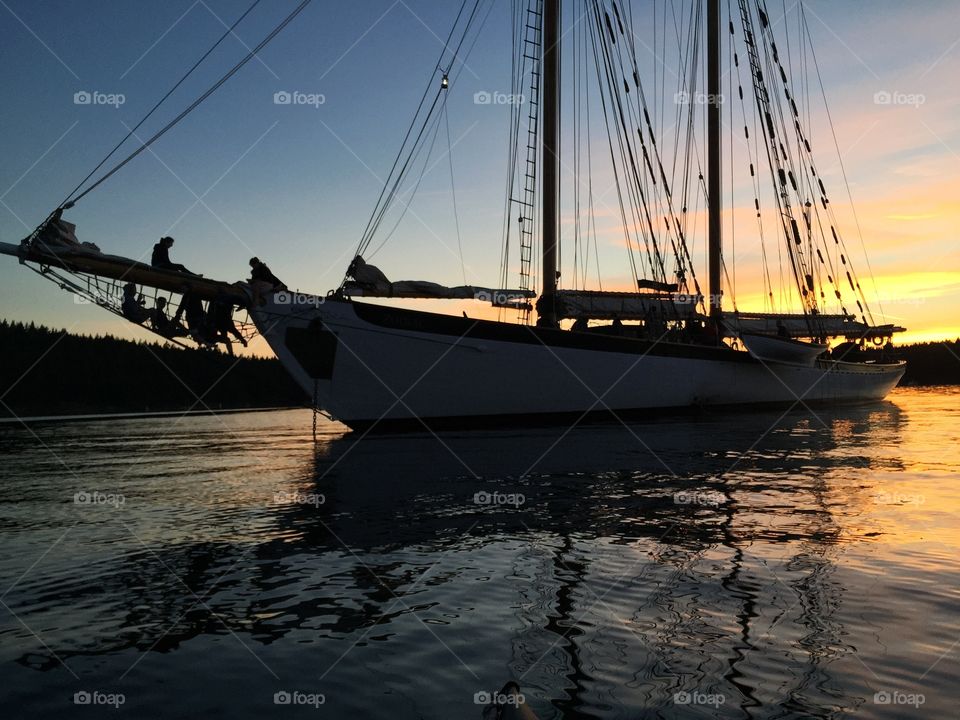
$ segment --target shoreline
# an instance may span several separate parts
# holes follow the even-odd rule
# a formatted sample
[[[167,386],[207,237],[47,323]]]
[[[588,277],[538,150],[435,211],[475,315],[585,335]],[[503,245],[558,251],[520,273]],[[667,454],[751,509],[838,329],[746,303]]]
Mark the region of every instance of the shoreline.
[[[183,411],[158,411],[103,413],[92,413],[61,415],[50,415],[19,417],[0,417],[0,427],[11,424],[25,424],[75,422],[88,421],[162,418],[192,416],[224,415],[257,412],[275,412],[287,410],[310,409],[305,406],[273,406],[269,407],[235,408],[229,409],[207,409]]]
[[[288,406],[273,406],[240,408],[206,409],[183,411],[176,410],[132,412],[91,413],[56,415],[42,415],[19,417],[0,417],[0,427],[18,424],[28,425],[44,423],[65,423],[89,421],[164,418],[171,418],[238,414],[260,412],[276,412],[288,410],[311,409],[306,405],[292,405]],[[892,392],[899,390],[957,388],[960,384],[954,383],[941,383],[919,384],[910,383],[897,386]]]

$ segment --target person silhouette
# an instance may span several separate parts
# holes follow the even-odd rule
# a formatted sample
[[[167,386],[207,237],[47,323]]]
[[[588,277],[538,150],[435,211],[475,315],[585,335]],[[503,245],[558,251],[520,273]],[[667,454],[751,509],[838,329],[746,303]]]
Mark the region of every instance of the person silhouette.
[[[174,237],[166,236],[161,238],[159,242],[154,245],[151,258],[151,265],[155,268],[180,272],[195,275],[184,266],[171,261],[169,255],[169,250],[175,242]]]

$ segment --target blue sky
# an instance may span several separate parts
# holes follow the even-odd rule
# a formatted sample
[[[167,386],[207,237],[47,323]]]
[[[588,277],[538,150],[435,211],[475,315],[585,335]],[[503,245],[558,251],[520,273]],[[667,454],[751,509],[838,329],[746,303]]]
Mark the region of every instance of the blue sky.
[[[339,283],[460,4],[430,0],[314,1],[276,40],[191,116],[68,213],[82,239],[96,242],[104,251],[139,258],[165,233],[177,238],[173,259],[199,272],[232,281],[244,277],[250,254],[261,256],[289,285],[321,293]],[[932,336],[956,332],[960,293],[956,243],[960,210],[954,197],[960,166],[956,79],[960,66],[960,9],[952,2],[828,2],[805,2],[840,146],[875,273],[895,297],[891,315]],[[246,0],[106,1],[2,0],[0,7],[0,82],[5,100],[0,107],[0,241],[16,243],[51,210],[250,3]],[[505,108],[473,104],[474,92],[509,90],[509,2],[497,2],[451,94],[448,109],[456,192],[467,282],[490,285],[497,281],[507,146]],[[434,154],[439,161],[420,187],[410,213],[376,261],[391,278],[423,278],[456,285],[463,281],[451,200],[446,134],[442,133]],[[0,263],[0,316],[86,331],[148,336],[96,308],[75,305],[71,298],[4,257]],[[144,128],[144,137],[182,109],[297,4],[294,0],[263,2]],[[676,58],[653,47],[655,33],[648,3],[634,3],[645,71],[674,70]],[[812,124],[828,157],[820,166],[837,202],[845,194],[823,111],[813,108]],[[614,283],[627,281],[622,245],[612,236],[601,245],[601,264]],[[323,94],[319,107],[274,104],[278,90]],[[878,106],[873,97],[883,91],[923,95],[921,106]],[[121,106],[74,104],[75,92],[123,93]],[[744,296],[754,292],[746,279],[753,257],[746,228],[738,237]],[[795,15],[795,4],[769,3],[772,15]],[[566,2],[566,23],[576,19]]]

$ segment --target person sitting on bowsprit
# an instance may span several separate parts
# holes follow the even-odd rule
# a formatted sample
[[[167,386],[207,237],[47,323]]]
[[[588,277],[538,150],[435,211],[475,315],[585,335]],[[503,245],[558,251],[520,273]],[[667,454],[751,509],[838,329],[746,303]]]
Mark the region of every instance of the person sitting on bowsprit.
[[[167,300],[163,297],[158,297],[154,308],[152,309],[150,319],[152,329],[159,334],[169,339],[188,336],[188,332],[177,319],[172,319],[167,316],[166,311]]]
[[[151,261],[151,265],[155,268],[176,271],[193,275],[198,275],[190,271],[181,264],[173,263],[169,257],[169,250],[175,242],[173,237],[166,236],[161,238],[159,242],[153,246]]]
[[[251,274],[250,283],[253,294],[253,299],[254,305],[259,305],[263,294],[271,292],[282,291],[287,289],[285,284],[271,272],[268,266],[256,257],[252,257],[249,262],[251,269]]]
[[[151,311],[145,308],[145,302],[142,296],[137,294],[137,287],[134,283],[130,282],[124,285],[121,306],[121,312],[127,319],[134,323],[141,324],[151,317]]]

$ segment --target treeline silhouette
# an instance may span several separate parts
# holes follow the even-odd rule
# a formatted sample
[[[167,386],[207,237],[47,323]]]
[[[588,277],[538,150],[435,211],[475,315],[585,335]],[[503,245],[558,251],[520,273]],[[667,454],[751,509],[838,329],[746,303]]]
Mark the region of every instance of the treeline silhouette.
[[[81,336],[30,324],[0,321],[0,417],[122,412],[148,412],[215,409],[228,409],[309,405],[309,399],[275,359],[235,358],[213,350],[187,349],[121,339],[110,336]]]
[[[895,348],[893,356],[907,361],[907,371],[900,385],[949,385],[960,384],[960,339],[952,341],[922,343]]]

